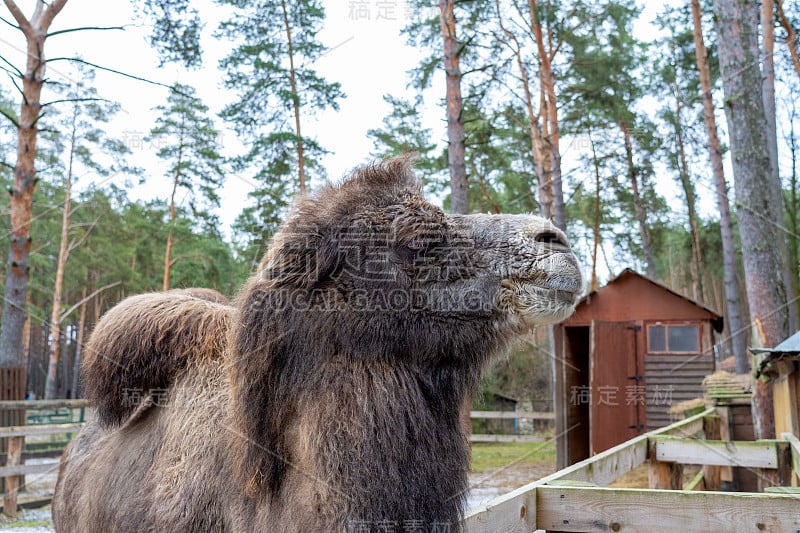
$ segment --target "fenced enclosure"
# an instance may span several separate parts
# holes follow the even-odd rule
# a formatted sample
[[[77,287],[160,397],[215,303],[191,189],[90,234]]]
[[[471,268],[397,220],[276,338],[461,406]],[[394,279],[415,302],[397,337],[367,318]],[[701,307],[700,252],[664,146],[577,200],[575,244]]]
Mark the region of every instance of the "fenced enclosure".
[[[19,494],[25,484],[25,476],[53,474],[58,470],[58,459],[72,436],[80,430],[85,420],[88,404],[86,400],[46,400],[42,401],[0,401],[0,412],[24,412],[25,425],[0,427],[0,438],[4,443],[5,452],[0,470],[0,478],[4,479],[3,513],[10,517],[16,517]],[[49,493],[24,503],[28,506],[41,506],[49,503],[52,495]]]
[[[800,473],[800,443],[795,435],[786,432],[778,440],[748,441],[724,440],[726,420],[713,408],[666,427],[636,437],[599,454],[518,489],[468,514],[465,520],[466,530],[470,533],[552,531],[576,532],[641,531],[679,532],[696,531],[765,531],[784,532],[800,530],[800,502],[796,487],[790,487]],[[719,491],[723,469],[733,467],[760,469],[762,482],[775,486],[765,488],[765,493],[736,493]],[[613,488],[607,487],[613,481],[648,461],[650,489]],[[687,486],[682,486],[681,468],[688,464],[703,465],[702,469]]]

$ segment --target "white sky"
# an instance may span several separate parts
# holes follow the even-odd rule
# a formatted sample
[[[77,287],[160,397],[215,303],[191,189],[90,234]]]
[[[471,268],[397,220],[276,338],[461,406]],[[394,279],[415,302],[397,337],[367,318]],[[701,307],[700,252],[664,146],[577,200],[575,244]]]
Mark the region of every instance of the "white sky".
[[[407,71],[418,63],[421,53],[406,45],[400,30],[408,22],[404,0],[366,0],[370,18],[356,18],[351,9],[353,2],[341,0],[323,0],[327,17],[321,40],[331,50],[314,65],[325,79],[340,82],[346,97],[340,104],[340,110],[324,112],[315,117],[304,117],[304,134],[310,134],[332,153],[323,160],[330,179],[337,180],[351,168],[370,159],[371,143],[367,138],[367,129],[379,127],[390,109],[383,101],[383,95],[409,96]],[[198,71],[188,71],[176,66],[159,67],[156,54],[147,43],[148,29],[137,25],[131,0],[107,0],[101,3],[71,0],[56,18],[52,30],[83,26],[114,26],[135,24],[124,31],[91,31],[66,34],[49,39],[46,44],[46,57],[79,55],[91,62],[169,84],[179,81],[193,85],[214,114],[233,96],[221,87],[222,74],[217,68],[218,60],[227,54],[226,43],[213,40],[211,35],[226,12],[210,0],[193,2],[206,21],[203,41],[204,67]],[[170,187],[154,149],[140,139],[154,126],[156,115],[151,109],[166,101],[167,89],[98,71],[96,85],[101,96],[121,103],[122,111],[107,129],[110,135],[126,141],[134,153],[133,162],[146,170],[146,183],[132,192],[133,197],[168,197]],[[247,202],[246,194],[253,187],[244,177],[230,175],[222,193],[223,206],[220,217],[227,228]],[[435,138],[443,143],[446,134],[443,110],[438,106],[444,91],[443,76],[438,76],[427,96],[423,115],[424,126],[433,129]],[[19,65],[23,64],[24,42],[20,33],[2,24],[0,28],[0,54]],[[642,38],[652,38],[653,28],[649,23],[666,4],[647,2],[636,33]],[[657,190],[668,199],[679,198],[673,176],[657,178]],[[223,150],[235,154],[239,147],[235,136],[217,119],[222,135]],[[65,61],[48,65],[48,76],[57,77],[70,71]],[[31,13],[33,0],[17,0],[26,12]],[[0,8],[3,17],[11,18],[5,8]],[[88,184],[94,178],[87,176],[81,183]],[[565,154],[567,165],[571,155]],[[682,201],[670,205],[682,205]]]

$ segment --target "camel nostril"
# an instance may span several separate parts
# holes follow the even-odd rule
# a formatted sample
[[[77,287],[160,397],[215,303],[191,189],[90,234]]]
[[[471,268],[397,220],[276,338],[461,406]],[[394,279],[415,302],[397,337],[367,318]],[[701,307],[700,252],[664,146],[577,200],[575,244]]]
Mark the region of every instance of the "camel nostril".
[[[557,233],[553,231],[544,231],[536,235],[535,240],[537,242],[548,244],[553,244],[567,247],[565,240]]]

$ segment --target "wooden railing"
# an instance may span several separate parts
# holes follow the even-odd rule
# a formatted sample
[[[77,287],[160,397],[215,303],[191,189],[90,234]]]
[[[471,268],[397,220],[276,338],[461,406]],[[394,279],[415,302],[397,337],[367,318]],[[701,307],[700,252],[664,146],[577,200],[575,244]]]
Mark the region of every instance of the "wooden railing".
[[[530,420],[551,421],[555,421],[555,414],[548,412],[505,411],[504,411],[471,411],[470,415],[471,419]],[[503,434],[471,434],[470,437],[471,442],[485,443],[496,442],[544,442],[545,438],[537,435]]]
[[[44,474],[54,472],[58,467],[58,463],[32,464],[23,464],[24,437],[55,435],[78,433],[84,422],[56,424],[16,426],[10,427],[0,427],[0,438],[8,441],[5,466],[0,467],[0,478],[5,478],[5,488],[3,502],[3,513],[12,518],[17,517],[17,500],[21,477],[27,475]],[[67,408],[72,409],[85,408],[89,403],[85,400],[48,400],[43,401],[0,401],[0,411],[16,410],[33,411]]]
[[[566,532],[651,531],[668,532],[800,531],[800,498],[792,494],[740,493],[686,490],[696,487],[705,476],[712,485],[720,479],[714,468],[729,466],[769,469],[782,478],[792,470],[800,476],[800,444],[794,435],[783,435],[781,440],[748,442],[707,440],[706,433],[713,434],[720,421],[713,407],[699,414],[661,429],[641,435],[606,451],[518,489],[468,513],[465,519],[465,529],[470,533],[528,533],[538,530]],[[609,488],[604,486],[646,461],[650,466],[650,489]],[[709,465],[687,487],[680,487],[680,463]]]

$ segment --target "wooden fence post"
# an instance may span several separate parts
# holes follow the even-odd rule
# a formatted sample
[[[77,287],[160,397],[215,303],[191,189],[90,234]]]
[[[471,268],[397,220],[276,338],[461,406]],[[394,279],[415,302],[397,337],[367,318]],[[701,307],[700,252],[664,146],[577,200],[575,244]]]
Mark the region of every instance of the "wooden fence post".
[[[17,519],[17,497],[20,485],[20,476],[14,475],[5,477],[5,491],[3,501],[3,508],[4,514],[13,519]],[[7,453],[7,457],[6,466],[18,466],[21,462],[21,458],[24,445],[24,437],[20,436],[10,438]]]
[[[703,484],[705,490],[714,491],[720,490],[721,484],[721,467],[714,465],[703,465]],[[721,421],[718,416],[707,416],[704,420],[704,432],[706,440],[720,440],[720,429]]]
[[[648,475],[650,489],[682,490],[682,465],[675,462],[671,462],[659,461],[656,457],[656,446],[654,442],[648,443],[648,454],[649,470]]]

